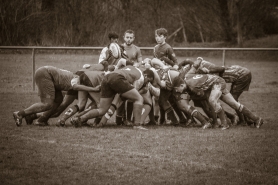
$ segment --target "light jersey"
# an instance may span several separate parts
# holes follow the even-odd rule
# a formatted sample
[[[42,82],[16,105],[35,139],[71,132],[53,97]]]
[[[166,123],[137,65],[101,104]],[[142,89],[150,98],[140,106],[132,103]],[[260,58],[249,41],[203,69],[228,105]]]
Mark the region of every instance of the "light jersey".
[[[250,73],[250,70],[246,68],[236,65],[232,65],[234,66],[226,67],[224,72],[221,77],[228,83],[232,83],[244,76]]]
[[[185,79],[187,85],[191,91],[196,92],[200,91],[201,90],[205,91],[211,87],[216,80],[220,78],[219,76],[207,74],[189,74]]]
[[[105,60],[106,60],[108,55],[109,55],[109,51],[108,47],[104,47],[101,52],[99,59],[99,62],[97,63],[100,63]],[[110,56],[107,61],[109,65],[115,65],[117,60],[118,59],[116,59],[112,56]]]
[[[137,90],[141,89],[143,87],[144,83],[144,77],[141,70],[139,68],[132,66],[127,66],[120,69],[114,71],[111,73],[117,73],[122,75],[127,79],[130,84],[134,85]]]
[[[85,71],[84,73],[86,74],[93,86],[94,87],[95,87],[101,84],[102,81],[104,77],[104,72],[100,71]]]
[[[141,58],[142,60],[142,56],[140,48],[136,46],[133,44],[129,46],[125,44],[123,44],[123,46],[125,50],[125,54],[127,55],[128,59],[135,63],[142,62],[138,60]]]
[[[46,68],[48,72],[52,77],[55,88],[55,89],[64,91],[68,91],[68,90],[72,89],[71,80],[77,76],[73,73],[69,71],[62,69],[57,68],[52,66],[44,66],[44,68]]]
[[[161,45],[159,44],[154,47],[154,57],[160,59],[163,57],[166,57],[173,61],[177,66],[177,59],[172,47],[167,43],[165,43]]]

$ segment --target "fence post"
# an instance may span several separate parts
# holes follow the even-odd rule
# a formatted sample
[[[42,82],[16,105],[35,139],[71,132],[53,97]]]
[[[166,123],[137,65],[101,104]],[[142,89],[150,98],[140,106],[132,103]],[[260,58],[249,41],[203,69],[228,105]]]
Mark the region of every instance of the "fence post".
[[[223,66],[225,66],[225,49],[223,49],[223,60],[222,58],[223,62]]]
[[[35,78],[34,80],[35,74],[35,48],[33,48],[32,51],[32,81],[33,91],[35,91]]]

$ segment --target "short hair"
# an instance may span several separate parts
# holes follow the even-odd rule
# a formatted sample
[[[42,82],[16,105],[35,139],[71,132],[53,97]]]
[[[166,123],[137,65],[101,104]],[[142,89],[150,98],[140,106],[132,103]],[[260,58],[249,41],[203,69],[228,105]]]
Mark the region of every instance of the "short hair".
[[[153,78],[154,80],[154,72],[150,69],[147,68],[143,73],[144,74],[146,74],[148,78]]]
[[[168,31],[164,28],[160,28],[156,30],[155,29],[155,33],[160,36],[163,35],[165,37],[169,36],[168,35]]]
[[[109,40],[111,40],[113,38],[114,39],[118,39],[119,38],[118,34],[114,32],[110,32],[108,35]]]
[[[174,78],[172,82],[172,86],[174,87],[178,87],[182,84],[185,84],[184,78],[183,80],[180,76],[178,76]]]
[[[124,34],[125,36],[126,33],[133,34],[135,38],[135,32],[133,30],[129,29],[130,30],[126,30]]]

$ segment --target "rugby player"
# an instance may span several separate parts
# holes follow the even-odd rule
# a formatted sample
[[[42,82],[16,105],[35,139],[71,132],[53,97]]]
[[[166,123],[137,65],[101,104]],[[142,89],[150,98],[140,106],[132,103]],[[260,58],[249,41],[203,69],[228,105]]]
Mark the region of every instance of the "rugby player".
[[[218,66],[210,62],[203,60],[203,58],[199,57],[198,57],[196,63],[195,61],[194,65],[196,69],[196,73],[201,74],[206,74],[213,73],[218,75],[224,79],[226,83],[231,83],[231,87],[230,92],[233,97],[237,102],[239,100],[239,96],[245,91],[248,91],[252,79],[252,75],[250,70],[244,67],[238,65],[234,65],[226,67]],[[240,113],[237,109],[236,112],[239,118],[239,124],[245,125],[246,121],[242,113]],[[226,112],[227,116],[231,119],[235,119],[235,117],[230,113]]]
[[[181,92],[186,91],[201,97],[206,97],[211,106],[220,118],[222,125],[222,130],[228,129],[229,127],[224,111],[218,99],[220,99],[234,109],[237,110],[247,117],[254,121],[257,128],[260,128],[263,123],[264,123],[263,119],[253,114],[248,108],[236,101],[226,88],[226,83],[224,79],[218,76],[209,74],[191,74],[189,72],[184,79],[180,77],[176,77],[173,81],[173,86],[177,92]],[[207,123],[207,124],[202,127],[205,129],[211,127],[211,123]],[[194,67],[193,69],[197,70]]]
[[[141,116],[143,105],[143,99],[138,91],[141,87],[149,82],[153,81],[154,75],[151,70],[146,70],[142,73],[139,69],[133,66],[126,66],[120,70],[116,70],[106,75],[103,80],[101,84],[101,94],[100,105],[98,109],[93,109],[81,116],[76,117],[72,118],[72,121],[76,127],[81,126],[81,124],[89,119],[98,117],[104,115],[109,109],[116,94],[120,94],[124,98],[126,98],[133,101],[134,126],[133,128],[144,129],[140,124],[141,120]]]
[[[78,103],[69,107],[68,111],[65,112],[57,122],[57,126],[64,126],[67,119],[74,115],[74,114],[78,112],[80,113],[84,111],[87,103],[87,100],[90,99],[91,101],[90,105],[88,106],[87,111],[92,108],[96,108],[99,106],[100,96],[100,91],[78,91]],[[75,79],[79,82],[73,85],[74,88],[78,88],[83,85],[86,86],[95,88],[100,87],[101,82],[105,74],[104,72],[98,71],[85,71],[78,77],[77,78],[79,79]],[[99,122],[96,119],[95,122]]]
[[[94,91],[99,89],[97,89],[84,86],[74,89],[71,82],[77,75],[69,71],[51,66],[43,66],[36,70],[35,75],[35,81],[38,88],[38,94],[40,97],[40,102],[36,103],[25,109],[18,111],[14,112],[13,115],[16,125],[19,126],[22,124],[22,119],[27,116],[35,113],[44,112],[43,116],[39,117],[38,124],[43,123],[43,125],[47,124],[47,121],[52,114],[54,113],[57,108],[62,103],[63,99],[62,91],[68,91],[72,89],[77,90],[81,90]]]

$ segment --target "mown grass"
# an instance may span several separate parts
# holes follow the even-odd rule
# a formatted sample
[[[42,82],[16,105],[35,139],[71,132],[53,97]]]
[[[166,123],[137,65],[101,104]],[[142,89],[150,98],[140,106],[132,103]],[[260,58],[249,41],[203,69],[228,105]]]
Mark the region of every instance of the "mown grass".
[[[240,99],[241,103],[247,106],[254,112],[264,118],[267,123],[260,129],[245,127],[234,127],[224,132],[218,129],[203,130],[199,128],[190,128],[166,126],[151,126],[148,131],[133,130],[129,127],[116,126],[113,122],[102,128],[81,128],[77,129],[70,126],[63,128],[54,126],[56,119],[51,119],[49,127],[37,127],[32,125],[28,126],[24,123],[22,127],[16,127],[12,117],[12,112],[26,107],[39,100],[38,96],[32,90],[32,64],[30,55],[0,55],[0,71],[1,81],[0,92],[1,96],[0,103],[1,126],[0,133],[0,184],[278,184],[278,147],[277,136],[278,130],[276,118],[278,107],[278,81],[277,75],[278,63],[273,61],[251,60],[247,59],[241,60],[227,59],[227,65],[238,64],[249,68],[253,75],[253,80],[249,91],[244,93]],[[36,55],[36,66],[51,65],[74,71],[80,69],[84,63],[95,63],[97,56],[91,55]],[[207,59],[221,65],[222,58],[210,58]]]

